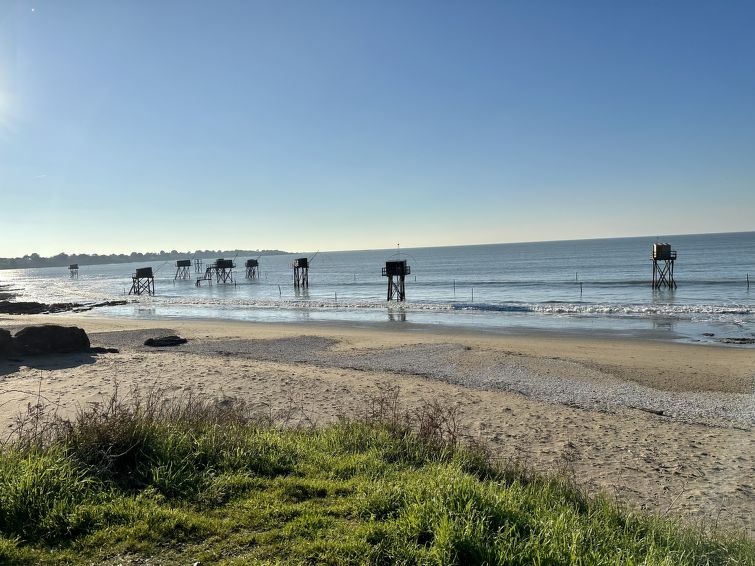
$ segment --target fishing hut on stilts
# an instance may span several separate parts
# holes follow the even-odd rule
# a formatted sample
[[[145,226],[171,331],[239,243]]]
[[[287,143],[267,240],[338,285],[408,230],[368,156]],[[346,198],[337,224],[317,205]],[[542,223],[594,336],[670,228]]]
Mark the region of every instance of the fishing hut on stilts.
[[[308,277],[309,261],[307,257],[295,259],[292,263],[293,273],[293,282],[296,289],[302,288],[307,289],[308,287]]]
[[[203,270],[203,260],[200,258],[195,258],[194,261],[194,270],[196,274],[201,274]]]
[[[154,275],[151,267],[146,267],[144,268],[137,268],[132,277],[132,286],[129,292],[129,295],[140,295],[145,294],[154,296],[155,292]]]
[[[220,258],[206,268],[203,278],[197,278],[196,286],[200,286],[202,281],[207,281],[211,284],[213,277],[218,284],[235,284],[233,277],[233,270],[235,267],[234,261]]]
[[[245,264],[246,274],[246,279],[256,279],[259,275],[258,271],[259,267],[259,261],[256,259],[247,259]]]
[[[77,264],[70,264],[68,270],[69,268],[69,272],[70,278],[78,278],[79,274],[79,265]]]
[[[176,261],[176,272],[174,277],[174,281],[178,279],[188,279],[191,277],[190,270],[192,263],[190,259],[185,260],[180,260]]]
[[[405,301],[406,296],[405,289],[405,277],[411,273],[411,269],[406,260],[398,260],[396,261],[387,261],[382,271],[382,275],[388,278],[387,301],[395,300],[401,302]]]
[[[677,252],[671,249],[670,243],[653,243],[652,258],[651,256],[653,273],[652,285],[654,289],[659,289],[665,287],[674,290],[677,286],[674,276],[674,265],[677,258]]]
[[[222,258],[217,260],[213,265],[216,277],[216,283],[231,284],[234,284],[233,275],[233,270],[235,267],[233,260],[227,260]]]

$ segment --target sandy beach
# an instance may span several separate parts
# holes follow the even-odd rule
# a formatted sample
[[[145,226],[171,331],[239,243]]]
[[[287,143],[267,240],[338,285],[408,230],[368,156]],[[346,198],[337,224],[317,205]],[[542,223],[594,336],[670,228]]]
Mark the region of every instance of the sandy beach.
[[[55,315],[49,316],[3,317],[0,326],[11,330],[28,325],[49,322],[84,327],[94,346],[118,348],[120,353],[67,355],[0,362],[0,426],[10,435],[17,416],[40,399],[63,415],[107,397],[118,383],[120,392],[157,386],[172,394],[190,393],[204,396],[245,398],[268,412],[291,410],[295,422],[322,423],[363,414],[370,397],[398,388],[401,402],[409,409],[432,399],[457,409],[461,426],[469,437],[486,442],[497,459],[522,461],[540,470],[571,469],[580,483],[590,491],[603,490],[636,507],[693,521],[704,520],[755,534],[752,524],[755,508],[755,349],[547,334],[506,336],[448,329],[387,328],[323,324],[262,324],[201,321],[108,319],[96,316]],[[145,338],[176,333],[190,340],[183,346],[155,349],[142,346]]]

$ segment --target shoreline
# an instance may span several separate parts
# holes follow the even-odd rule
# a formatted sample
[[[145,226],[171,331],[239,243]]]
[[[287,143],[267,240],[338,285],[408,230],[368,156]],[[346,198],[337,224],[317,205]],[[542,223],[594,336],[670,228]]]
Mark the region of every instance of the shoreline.
[[[382,332],[411,332],[433,334],[484,336],[515,339],[525,337],[542,339],[568,339],[590,341],[619,341],[670,344],[755,351],[755,338],[748,338],[744,341],[721,335],[700,333],[698,338],[674,331],[633,328],[592,328],[576,326],[574,322],[601,322],[605,319],[613,318],[630,322],[649,322],[644,319],[616,316],[577,317],[560,321],[561,325],[512,324],[508,326],[462,323],[411,321],[405,317],[424,313],[420,311],[406,311],[394,312],[387,308],[387,318],[379,320],[367,318],[316,318],[317,314],[350,311],[337,309],[312,309],[292,307],[281,309],[297,314],[303,318],[280,318],[272,320],[263,318],[228,318],[215,314],[207,316],[192,315],[151,314],[125,315],[106,312],[114,307],[121,308],[123,304],[135,306],[142,311],[154,309],[150,304],[140,307],[138,302],[107,301],[82,304],[68,309],[24,313],[0,312],[0,324],[4,317],[56,316],[77,318],[82,315],[96,319],[151,324],[167,321],[177,324],[182,323],[216,325],[254,325],[290,327],[295,326],[323,329],[332,328],[359,329]],[[539,317],[554,317],[557,315],[530,314]],[[520,317],[506,322],[519,322]],[[667,319],[672,322],[679,324],[677,320]]]
[[[0,327],[53,323],[82,326],[87,332],[102,329],[166,328],[186,329],[195,335],[199,329],[207,329],[206,337],[227,336],[230,328],[244,334],[256,328],[266,335],[313,334],[335,337],[350,335],[366,336],[378,335],[383,344],[403,344],[410,339],[416,342],[432,342],[453,341],[475,344],[479,343],[525,355],[542,356],[546,344],[551,358],[586,364],[595,369],[617,374],[622,379],[669,391],[715,391],[737,393],[755,393],[755,348],[731,344],[711,343],[694,343],[656,338],[651,339],[630,335],[617,336],[604,333],[589,333],[576,330],[559,331],[536,328],[506,330],[486,328],[455,327],[414,323],[407,325],[392,322],[346,321],[304,321],[269,322],[226,320],[215,318],[184,318],[156,317],[138,318],[111,316],[96,311],[84,314],[74,312],[34,315],[0,315]],[[643,375],[644,371],[654,371],[654,375]],[[625,356],[627,348],[634,352]]]
[[[593,339],[604,336],[609,338],[684,344],[722,346],[733,348],[755,349],[755,334],[744,326],[732,331],[730,324],[717,321],[694,321],[667,315],[639,316],[612,314],[566,314],[529,312],[525,313],[488,311],[446,310],[427,310],[411,304],[406,307],[382,303],[366,310],[356,309],[338,303],[310,306],[303,304],[290,305],[285,303],[279,306],[259,309],[243,308],[238,311],[214,311],[208,308],[206,315],[192,314],[188,316],[183,312],[172,313],[169,305],[132,304],[132,313],[107,312],[114,310],[106,307],[94,315],[107,318],[128,318],[136,320],[185,320],[199,323],[207,321],[229,323],[301,325],[315,324],[397,331],[404,325],[416,331],[482,334],[497,336],[548,336]],[[113,309],[122,311],[124,307],[120,306]]]
[[[307,422],[324,423],[362,414],[369,399],[384,392],[397,390],[403,404],[410,408],[432,399],[458,410],[459,421],[469,438],[486,443],[496,458],[521,461],[545,471],[569,467],[588,491],[604,491],[637,508],[661,513],[672,512],[691,522],[721,514],[721,524],[755,533],[748,519],[755,515],[755,392],[755,352],[750,349],[670,343],[629,338],[519,335],[515,336],[451,329],[379,329],[352,324],[299,324],[109,318],[93,312],[85,315],[66,314],[1,317],[0,327],[11,328],[33,324],[50,323],[81,326],[89,333],[93,345],[119,348],[119,354],[54,356],[0,365],[0,425],[7,435],[14,417],[36,402],[39,390],[59,414],[72,414],[77,407],[105,400],[117,385],[123,391],[158,387],[170,395],[191,394],[217,398],[238,397],[275,411],[295,410]],[[148,348],[142,345],[146,338],[176,332],[190,342],[175,348]]]

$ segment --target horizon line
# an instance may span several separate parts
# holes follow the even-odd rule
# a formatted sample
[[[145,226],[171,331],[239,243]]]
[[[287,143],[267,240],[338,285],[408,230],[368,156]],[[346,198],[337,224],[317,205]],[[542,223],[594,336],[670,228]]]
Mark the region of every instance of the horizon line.
[[[653,236],[647,235],[577,238],[572,238],[545,240],[521,240],[502,242],[488,242],[469,244],[431,245],[410,246],[402,249],[411,250],[441,248],[488,246],[497,245],[534,244],[561,242],[599,241],[601,240],[653,238],[657,240],[662,237],[710,236],[719,235],[755,233],[755,230],[736,230],[738,231],[715,232],[701,232],[677,234],[657,234]],[[145,252],[133,251],[129,253],[72,252],[74,253],[60,252],[69,256],[85,255],[112,256],[128,255],[132,253],[149,254],[157,254],[161,252],[149,251]],[[267,250],[234,248],[216,251],[241,251],[258,252],[271,251],[284,252],[280,255],[288,255],[302,253],[308,253],[315,250],[306,250],[289,251],[272,248]],[[386,251],[391,250],[395,248],[379,248],[363,248],[318,250],[319,253],[360,252],[367,251]],[[177,249],[177,254],[190,253],[196,255],[200,250],[183,252]],[[0,259],[22,259],[23,255],[14,257],[4,257]],[[50,259],[56,255],[40,256],[40,258]],[[172,250],[165,253],[172,256]],[[30,255],[37,252],[32,252],[26,255]]]

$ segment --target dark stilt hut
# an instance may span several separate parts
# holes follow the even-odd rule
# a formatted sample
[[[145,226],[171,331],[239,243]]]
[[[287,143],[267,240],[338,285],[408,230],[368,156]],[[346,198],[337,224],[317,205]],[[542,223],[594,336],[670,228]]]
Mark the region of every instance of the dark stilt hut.
[[[69,268],[69,273],[71,278],[78,278],[79,272],[79,265],[77,264],[70,264],[68,270]]]
[[[308,267],[309,261],[307,257],[295,259],[292,264],[293,272],[293,280],[295,288],[308,288]]]
[[[173,280],[180,279],[188,279],[191,277],[190,270],[192,263],[190,259],[184,260],[177,260],[176,265],[177,269]]]
[[[678,287],[674,278],[674,264],[677,257],[677,252],[671,249],[671,245],[667,243],[654,243],[652,255],[653,276],[652,285],[656,289],[664,287],[671,289]]]
[[[140,295],[144,294],[155,295],[154,275],[151,267],[137,268],[132,277],[132,286],[129,292],[129,295]]]
[[[256,279],[258,276],[259,263],[257,259],[247,259],[245,264],[246,272],[246,278],[251,279]]]
[[[206,268],[204,277],[197,280],[198,287],[202,280],[207,280],[211,281],[214,275],[215,280],[217,283],[230,284],[234,284],[233,275],[233,270],[235,267],[234,261],[220,258]]]
[[[201,274],[203,270],[203,260],[200,258],[195,258],[194,261],[194,269],[196,274]]]
[[[387,261],[385,266],[382,270],[382,275],[388,278],[387,299],[389,301],[395,300],[400,301],[405,301],[405,277],[411,273],[411,269],[406,260],[399,260],[397,261]]]

